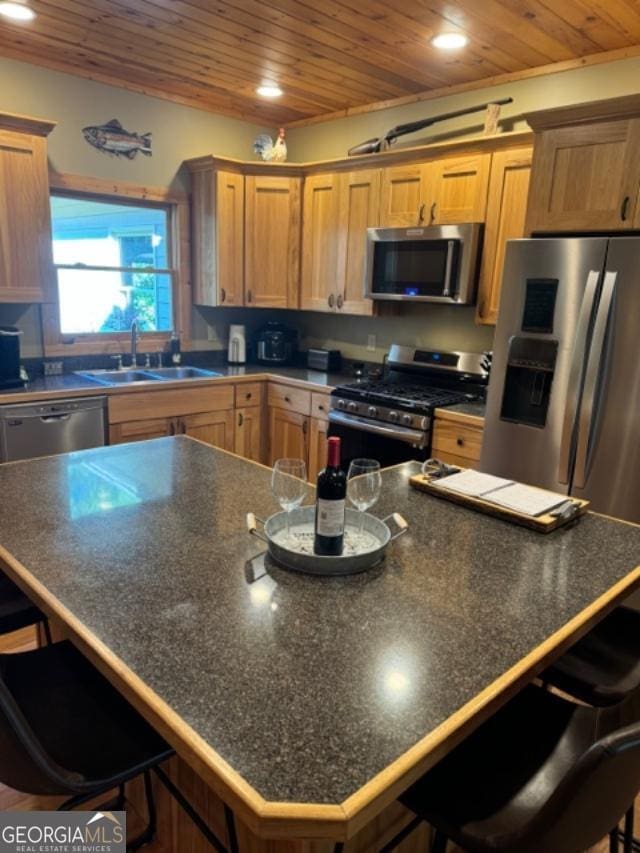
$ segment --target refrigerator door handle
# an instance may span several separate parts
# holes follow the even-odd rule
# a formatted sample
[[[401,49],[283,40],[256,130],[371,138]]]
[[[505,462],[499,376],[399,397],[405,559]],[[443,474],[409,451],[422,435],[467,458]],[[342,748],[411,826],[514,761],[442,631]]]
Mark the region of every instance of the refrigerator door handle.
[[[580,414],[573,488],[584,488],[587,479],[593,441],[593,432],[597,417],[596,393],[598,389],[598,380],[600,373],[604,372],[606,365],[604,365],[606,336],[612,312],[616,287],[617,272],[610,272],[605,274],[600,301],[594,326],[591,349],[587,363],[585,378],[583,400]]]
[[[587,347],[588,335],[593,313],[600,277],[600,271],[591,270],[588,275],[583,299],[577,324],[575,342],[568,380],[568,395],[564,414],[560,448],[558,472],[558,482],[565,484],[569,484],[574,444],[575,430],[582,386],[582,373]]]

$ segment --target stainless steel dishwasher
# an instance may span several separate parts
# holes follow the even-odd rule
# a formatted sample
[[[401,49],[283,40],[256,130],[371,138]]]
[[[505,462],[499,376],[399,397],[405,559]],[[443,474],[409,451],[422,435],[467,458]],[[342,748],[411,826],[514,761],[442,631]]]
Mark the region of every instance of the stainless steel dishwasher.
[[[106,398],[105,396],[0,406],[0,462],[7,462],[103,446],[105,442],[106,428]]]

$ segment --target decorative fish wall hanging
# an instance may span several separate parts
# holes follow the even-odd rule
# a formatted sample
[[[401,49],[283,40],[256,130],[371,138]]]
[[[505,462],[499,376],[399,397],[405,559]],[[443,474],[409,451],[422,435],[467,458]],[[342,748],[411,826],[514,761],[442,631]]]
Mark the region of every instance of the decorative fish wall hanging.
[[[112,119],[106,123],[98,126],[88,126],[83,128],[82,132],[87,142],[98,150],[118,156],[123,156],[133,160],[139,152],[147,156],[152,156],[151,141],[151,132],[140,134],[133,132],[127,131],[117,119]]]

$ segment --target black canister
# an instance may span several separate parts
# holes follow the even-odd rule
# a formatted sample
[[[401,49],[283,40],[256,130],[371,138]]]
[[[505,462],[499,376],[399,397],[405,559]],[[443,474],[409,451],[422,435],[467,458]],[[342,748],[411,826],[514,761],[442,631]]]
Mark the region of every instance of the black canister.
[[[23,384],[20,375],[20,336],[22,333],[19,329],[9,326],[0,326],[0,388],[7,388],[18,387]]]

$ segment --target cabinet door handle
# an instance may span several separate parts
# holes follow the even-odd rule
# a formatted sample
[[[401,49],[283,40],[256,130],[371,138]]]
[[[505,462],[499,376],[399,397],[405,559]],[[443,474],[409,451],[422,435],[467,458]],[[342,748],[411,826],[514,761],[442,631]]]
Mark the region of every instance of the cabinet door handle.
[[[247,292],[247,300],[250,304],[252,301],[252,292],[253,291],[249,290]]]
[[[291,398],[289,396],[285,396],[284,399],[285,402],[290,404],[291,402]]]
[[[186,434],[187,430],[187,426],[183,420],[182,419],[179,421],[180,433],[181,434]]]
[[[303,426],[302,427],[303,429],[303,433],[306,437],[307,434],[308,428],[308,421],[305,419],[303,422]]]
[[[419,224],[420,224],[424,221],[425,203],[423,203],[419,205],[418,220]]]
[[[344,302],[343,297],[341,293],[339,293],[337,297],[337,307],[338,309],[342,309]]]
[[[224,303],[226,300],[226,290],[223,288],[221,288],[220,293],[220,298],[222,303]]]
[[[457,446],[461,447],[464,446],[464,439],[463,439],[459,437],[456,440],[456,442]]]
[[[624,198],[621,205],[620,213],[620,217],[623,222],[627,220],[629,201],[630,203],[630,196],[626,195]]]
[[[437,208],[437,203],[433,202],[430,209],[430,224],[433,224],[435,220],[436,216]]]
[[[330,308],[333,308],[335,299],[333,293],[328,296],[328,304]]]
[[[173,437],[176,433],[176,427],[175,420],[171,419],[169,426],[169,435]]]
[[[243,414],[241,412],[239,413],[238,414],[238,426],[241,427],[242,427],[244,420]]]
[[[252,396],[252,392],[249,392],[245,394],[245,396],[246,400],[250,400]]]

